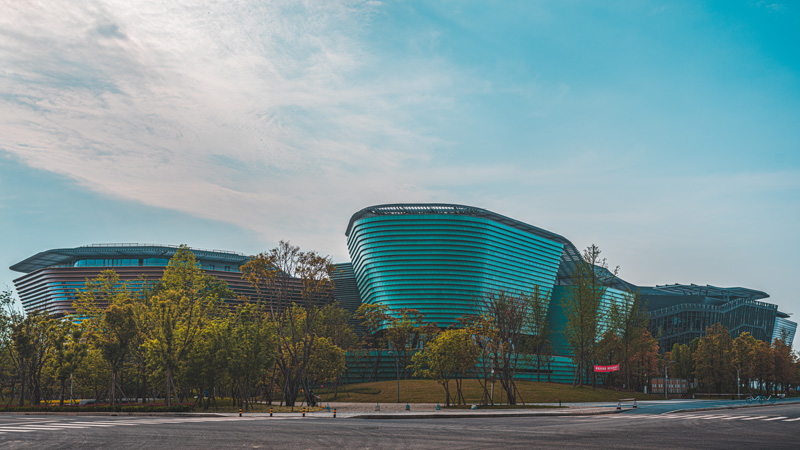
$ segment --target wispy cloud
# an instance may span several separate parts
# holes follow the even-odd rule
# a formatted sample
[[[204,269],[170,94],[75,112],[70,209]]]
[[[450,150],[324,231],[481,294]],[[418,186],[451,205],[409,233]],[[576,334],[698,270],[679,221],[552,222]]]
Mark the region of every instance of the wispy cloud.
[[[414,119],[405,106],[444,103],[440,88],[449,82],[447,74],[425,71],[410,79],[406,74],[373,76],[376,60],[361,40],[380,4],[373,2],[255,2],[241,1],[192,6],[179,2],[128,3],[94,2],[43,5],[23,2],[8,3],[0,20],[0,60],[4,61],[0,79],[0,122],[4,123],[0,146],[35,167],[65,174],[96,190],[204,217],[231,221],[260,231],[276,240],[289,223],[304,223],[315,209],[340,208],[363,189],[386,198],[404,189],[404,177],[427,164],[438,140],[407,125]]]

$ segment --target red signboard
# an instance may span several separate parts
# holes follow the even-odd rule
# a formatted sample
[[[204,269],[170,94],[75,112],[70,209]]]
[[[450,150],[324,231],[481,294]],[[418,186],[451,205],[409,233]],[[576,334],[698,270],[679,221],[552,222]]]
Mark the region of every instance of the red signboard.
[[[604,366],[596,365],[594,367],[594,371],[598,373],[605,373],[619,371],[619,364],[614,364],[616,365],[608,365]]]

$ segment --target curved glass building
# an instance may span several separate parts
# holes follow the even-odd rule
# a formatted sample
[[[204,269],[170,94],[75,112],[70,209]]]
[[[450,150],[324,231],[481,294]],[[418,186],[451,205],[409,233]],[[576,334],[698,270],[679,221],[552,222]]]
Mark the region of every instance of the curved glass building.
[[[428,321],[444,327],[456,324],[458,318],[475,312],[476,299],[495,292],[530,293],[536,285],[542,293],[549,296],[560,275],[564,277],[569,263],[579,257],[576,249],[569,241],[558,235],[486,210],[462,205],[440,204],[395,204],[367,207],[353,215],[346,230],[347,242],[362,302],[383,304],[393,309],[410,308],[419,310]]]

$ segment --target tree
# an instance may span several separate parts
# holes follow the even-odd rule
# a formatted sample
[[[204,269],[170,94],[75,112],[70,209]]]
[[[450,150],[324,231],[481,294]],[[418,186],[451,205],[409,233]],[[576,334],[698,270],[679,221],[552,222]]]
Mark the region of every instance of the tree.
[[[753,375],[757,382],[758,388],[760,393],[771,390],[771,381],[773,373],[774,358],[772,354],[772,347],[764,341],[757,341],[754,354],[754,366]]]
[[[779,385],[784,393],[787,393],[788,387],[795,379],[795,371],[794,367],[796,362],[792,353],[791,348],[784,340],[776,338],[772,344],[773,368],[773,375],[775,394]]]
[[[550,332],[549,321],[549,304],[550,292],[541,292],[538,285],[533,288],[528,306],[528,323],[527,327],[530,333],[528,341],[530,353],[533,356],[537,374],[537,381],[541,381],[541,374],[542,366],[549,363],[551,357],[552,349],[549,337]]]
[[[345,351],[334,343],[333,340],[319,335],[314,341],[314,347],[312,351],[311,356],[305,375],[306,379],[304,385],[311,388],[322,383],[330,383],[337,379],[345,369]]]
[[[731,351],[731,362],[733,367],[736,371],[738,387],[736,388],[741,388],[741,385],[747,386],[751,386],[750,382],[753,376],[755,353],[757,350],[757,340],[748,332],[743,332],[738,337],[733,340]]]
[[[369,376],[366,381],[377,380],[378,370],[382,356],[381,350],[387,346],[386,331],[385,326],[393,320],[393,316],[389,312],[391,311],[389,307],[385,305],[377,303],[362,303],[356,311],[354,316],[364,327],[366,332],[362,336],[362,341],[361,346],[364,351],[358,350],[359,356],[358,360],[366,360],[372,362],[372,369]],[[371,358],[369,354],[373,350],[375,354],[375,358]]]
[[[479,352],[468,329],[448,329],[437,336],[433,341],[429,343],[423,351],[415,353],[412,359],[415,376],[434,379],[445,389],[445,402],[448,407],[451,403],[450,380],[456,380],[456,394],[453,399],[453,403],[466,403],[462,390],[462,380],[475,365]]]
[[[267,313],[252,305],[237,308],[230,321],[228,367],[229,373],[235,384],[240,406],[249,410],[253,387],[258,380],[260,375],[265,372],[274,364],[276,356],[275,324],[268,320]]]
[[[311,359],[316,337],[315,328],[320,310],[319,305],[326,303],[332,299],[333,286],[330,276],[334,269],[329,257],[320,255],[313,251],[305,252],[285,241],[281,241],[278,246],[266,253],[259,254],[242,267],[243,278],[249,281],[256,291],[259,298],[270,299],[264,306],[269,312],[271,318],[277,325],[277,363],[282,373],[284,381],[284,400],[288,406],[294,406],[302,386],[307,402],[312,401],[309,386],[303,386],[306,369]],[[300,304],[294,304],[299,294]]]
[[[582,386],[585,380],[592,374],[592,364],[596,357],[596,352],[601,314],[601,306],[608,287],[616,278],[618,271],[618,267],[609,272],[606,260],[600,258],[601,250],[594,244],[584,250],[583,260],[575,263],[573,272],[571,276],[571,285],[567,287],[566,294],[563,299],[562,306],[567,320],[564,332],[565,337],[573,353],[573,359],[576,364],[576,371],[572,386]]]
[[[484,332],[480,339],[485,340],[491,338],[492,342],[489,346],[493,352],[491,363],[494,368],[504,390],[509,404],[516,404],[518,391],[514,379],[520,358],[524,350],[525,336],[530,334],[530,306],[532,301],[532,296],[523,294],[515,295],[502,291],[490,293],[479,299],[478,310],[482,312],[478,320]]]
[[[175,386],[173,376],[176,369],[184,362],[192,350],[212,314],[220,303],[220,299],[232,296],[225,283],[202,272],[193,254],[188,247],[182,245],[170,261],[161,280],[155,287],[147,318],[151,327],[145,345],[151,362],[163,368],[167,374],[165,379],[167,406],[171,406],[172,390]]]
[[[649,317],[642,299],[638,292],[626,294],[623,301],[612,303],[607,317],[608,327],[618,338],[618,349],[616,362],[620,362],[622,379],[624,388],[632,388],[632,375],[636,369],[632,349],[634,342],[642,337],[644,331],[648,330]],[[610,359],[607,363],[613,363]]]
[[[78,315],[86,318],[83,322],[88,330],[88,334],[93,346],[99,350],[100,354],[109,366],[111,377],[109,385],[109,398],[112,405],[116,402],[118,386],[123,391],[118,380],[118,375],[128,356],[138,345],[142,335],[139,324],[140,315],[138,311],[144,305],[136,301],[137,293],[126,284],[121,282],[117,273],[112,270],[105,270],[93,279],[87,280],[85,288],[79,291],[74,306]]]
[[[707,328],[706,336],[700,339],[698,347],[694,355],[697,378],[706,385],[709,391],[713,388],[718,393],[722,393],[726,387],[734,385],[732,381],[732,356],[733,340],[725,327],[718,323]]]
[[[25,383],[29,385],[31,403],[38,405],[41,399],[42,382],[42,372],[54,352],[52,333],[56,320],[51,315],[41,312],[32,312],[20,322],[12,324],[11,339],[21,372],[20,377],[21,381],[20,406],[23,406]]]
[[[83,328],[80,324],[76,324],[67,320],[63,320],[54,324],[54,330],[52,335],[54,343],[54,360],[53,364],[56,378],[59,382],[59,406],[63,406],[65,395],[65,388],[66,380],[72,376],[86,357],[88,349],[88,344],[84,338]]]
[[[426,340],[438,334],[438,327],[434,324],[425,324],[423,315],[417,309],[401,308],[394,311],[394,315],[390,315],[386,331],[386,339],[390,345],[397,353],[401,368],[400,373],[405,380],[406,377],[406,367],[411,364],[411,355],[421,347]]]
[[[695,370],[694,365],[693,353],[689,345],[683,344],[675,343],[670,352],[670,360],[674,361],[669,370],[671,375],[675,378],[685,379],[689,380],[693,379]]]

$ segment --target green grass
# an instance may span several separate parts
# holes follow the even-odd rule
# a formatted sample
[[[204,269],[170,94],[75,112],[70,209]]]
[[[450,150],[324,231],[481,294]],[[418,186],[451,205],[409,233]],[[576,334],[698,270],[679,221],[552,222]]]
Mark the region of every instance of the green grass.
[[[615,402],[621,398],[635,398],[639,400],[654,400],[663,399],[663,396],[631,392],[625,392],[603,389],[594,389],[590,387],[576,388],[563,384],[525,381],[517,381],[518,394],[517,403],[547,403],[568,402]],[[392,403],[397,402],[397,381],[383,381],[379,382],[353,384],[340,387],[337,397],[324,391],[317,392],[325,403],[330,401]],[[400,380],[400,399],[402,403],[445,403],[445,390],[433,380]],[[468,404],[481,402],[482,390],[477,380],[463,380],[463,393]],[[506,403],[506,397],[499,382],[495,382],[494,391],[494,403]],[[455,396],[455,382],[450,382],[451,396]]]

